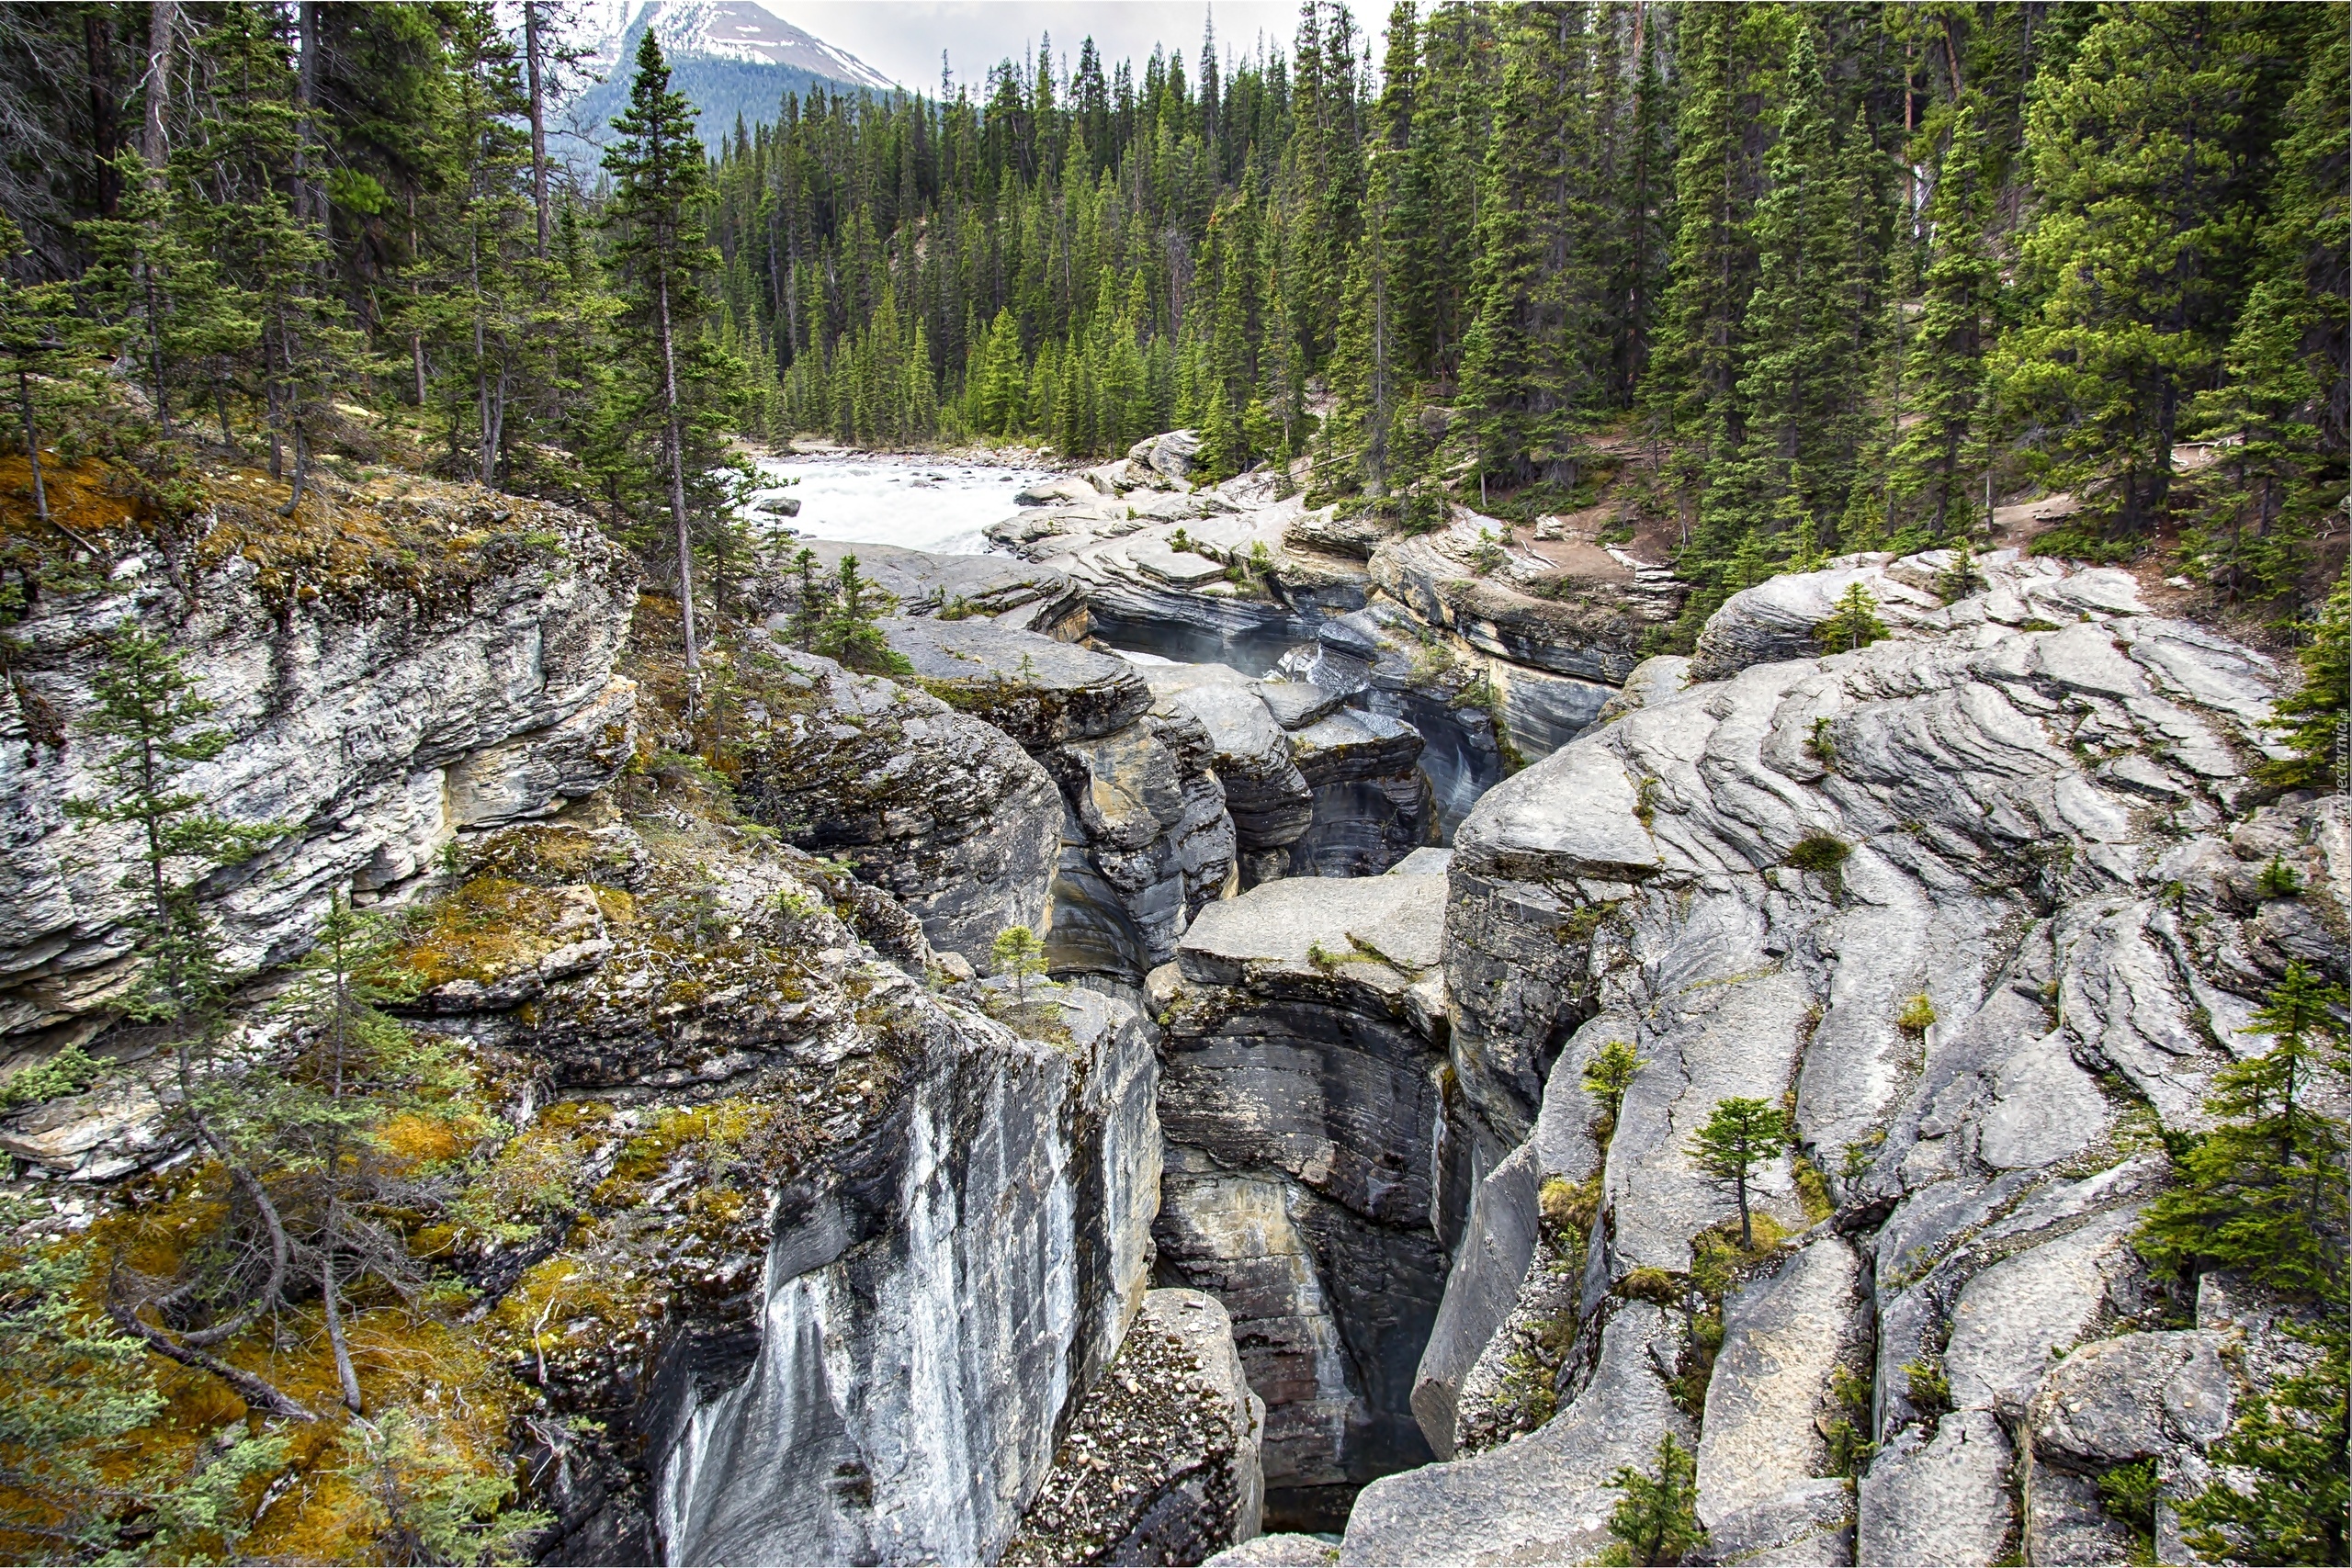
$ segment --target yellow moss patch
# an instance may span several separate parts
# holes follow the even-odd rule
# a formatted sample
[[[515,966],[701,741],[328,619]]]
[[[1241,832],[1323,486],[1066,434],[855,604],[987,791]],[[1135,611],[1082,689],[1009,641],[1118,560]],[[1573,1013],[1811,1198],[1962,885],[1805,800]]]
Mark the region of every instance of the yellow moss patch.
[[[388,1120],[377,1133],[377,1141],[385,1150],[405,1164],[423,1165],[456,1158],[467,1146],[448,1120],[412,1112],[397,1115]]]
[[[549,934],[568,904],[547,889],[490,874],[471,879],[447,897],[420,910],[394,951],[392,962],[428,990],[461,979],[489,983],[537,960],[556,945]]]
[[[95,544],[107,532],[151,533],[159,521],[136,476],[96,458],[68,465],[45,453],[42,463],[43,488],[52,524],[41,524],[33,504],[29,462],[22,453],[0,454],[0,545],[25,544],[41,555],[68,555],[78,547],[64,531],[68,529]]]

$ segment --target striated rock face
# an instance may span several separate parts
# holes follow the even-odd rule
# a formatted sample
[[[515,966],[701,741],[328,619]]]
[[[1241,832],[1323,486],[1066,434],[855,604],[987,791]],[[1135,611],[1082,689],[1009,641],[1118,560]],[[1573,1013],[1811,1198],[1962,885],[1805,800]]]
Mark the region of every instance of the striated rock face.
[[[1427,626],[1454,631],[1475,649],[1518,665],[1610,686],[1621,683],[1638,660],[1638,647],[1646,630],[1672,620],[1680,606],[1681,590],[1663,570],[1641,568],[1621,553],[1585,541],[1503,541],[1508,525],[1457,506],[1452,525],[1434,533],[1385,539],[1371,555],[1372,580],[1392,599],[1410,608]]]
[[[1053,781],[1024,750],[995,728],[956,712],[933,696],[885,679],[852,673],[829,660],[778,645],[769,662],[742,714],[738,796],[747,813],[807,850],[842,857],[867,881],[884,889],[920,920],[932,944],[984,965],[996,933],[1012,924],[1042,925],[1059,843],[1061,807]]]
[[[990,540],[1069,577],[1084,592],[1093,629],[1119,646],[1193,662],[1229,662],[1256,674],[1267,671],[1287,648],[1311,637],[1322,621],[1364,604],[1367,582],[1361,562],[1292,544],[1292,527],[1306,512],[1300,499],[1277,497],[1270,473],[1246,474],[1203,491],[1191,489],[1187,457],[1179,474],[1167,473],[1192,433],[1179,431],[1138,446],[1150,454],[1088,471],[1097,494],[1061,498],[989,526]]]
[[[1209,737],[1189,710],[1155,707],[1153,694],[1134,665],[1114,657],[978,621],[895,620],[884,624],[892,647],[911,662],[925,686],[1025,747],[1059,786],[1062,810],[1059,860],[1054,884],[1047,961],[1056,973],[1100,973],[1133,982],[1170,955],[1193,912],[1224,891],[1232,874],[1235,840]]]
[[[1343,708],[1343,696],[1306,682],[1249,680],[1227,665],[1148,666],[1145,672],[1162,706],[1190,713],[1207,734],[1234,821],[1245,886],[1285,875],[1352,876],[1378,874],[1431,839],[1434,815],[1430,787],[1419,767],[1422,739],[1410,726],[1385,715]]]
[[[1054,1463],[1001,1561],[1009,1563],[1194,1563],[1258,1534],[1263,1486],[1258,1456],[1265,1406],[1246,1382],[1227,1314],[1216,1298],[1193,1290],[1151,1290],[1113,1360],[1073,1417]]]
[[[42,594],[9,635],[24,649],[9,660],[23,697],[0,706],[0,809],[11,823],[0,857],[0,1050],[36,1055],[96,1032],[128,975],[132,895],[118,885],[133,829],[71,826],[64,803],[97,791],[92,770],[107,745],[77,735],[113,627],[132,623],[174,646],[228,744],[183,775],[180,785],[226,818],[285,830],[257,859],[210,878],[200,891],[237,968],[285,961],[307,946],[332,887],[350,886],[362,900],[402,897],[456,833],[551,812],[611,780],[632,749],[634,685],[615,672],[636,597],[636,567],[586,521],[560,508],[418,481],[407,495],[347,501],[426,558],[377,557],[360,535],[308,537],[298,524],[245,545],[218,527],[208,540],[208,566],[180,566],[187,594],[169,583],[161,561],[135,557],[117,564],[105,588],[84,595]],[[70,738],[61,747],[26,730],[27,702],[40,703]]]
[[[1146,1223],[1157,1201],[1148,1034],[1122,1005],[1088,992],[1068,992],[1058,1003],[1075,1043],[937,1054],[914,1069],[904,1106],[857,1160],[780,1201],[766,1265],[757,1354],[728,1388],[705,1357],[684,1351],[669,1364],[655,1444],[661,1538],[670,1562],[989,1561],[1000,1552],[1048,1467],[1057,1421],[1113,1354],[1143,1286]]]
[[[1464,1232],[1417,1404],[1441,1451],[1482,1331],[1498,1344],[1497,1278],[1523,1268],[1511,1314],[1540,1307],[1571,1345],[1550,1393],[1559,1410],[1527,1437],[1367,1487],[1349,1524],[1346,1560],[1498,1562],[1593,1551],[1617,1495],[1601,1483],[1614,1463],[1645,1463],[1661,1434],[1695,1443],[1709,1561],[1879,1562],[2112,1561],[2116,1541],[2088,1479],[2109,1453],[2162,1451],[2169,1496],[2185,1496],[2221,1398],[2194,1337],[2155,1334],[2164,1303],[2128,1240],[2165,1171],[2146,1128],[2198,1129],[2215,1071],[2269,1044],[2248,1027],[2262,991],[2292,957],[2344,973],[2314,935],[2339,930],[2352,862],[2344,802],[2295,796],[2253,810],[2246,770],[2272,744],[2262,726],[2279,676],[2269,661],[2205,630],[2143,613],[2125,575],[1997,555],[1974,563],[1984,581],[1959,598],[1949,558],[1856,558],[1736,595],[1711,621],[1689,684],[1660,668],[1611,722],[1488,792],[1455,834],[1445,933],[1454,1138],[1466,1165]],[[1740,1258],[1729,1193],[1697,1170],[1685,1145],[1716,1102],[1738,1095],[1790,1105],[1808,1170],[1779,1158],[1750,1183],[1763,1239]],[[1544,1269],[1533,1208],[1551,1179],[1599,1182],[1580,1292],[1564,1294]],[[1850,581],[1876,584],[1891,638],[1852,653],[1788,657]],[[1609,1139],[1577,1075],[1611,1039],[1642,1059]],[[2276,853],[2308,881],[2306,896],[2267,898],[2248,878]],[[1831,1434],[1878,1444],[1849,1492]],[[1681,1309],[1721,1322],[1719,1344],[1694,1341]]]
[[[1349,877],[1377,875],[1433,840],[1435,813],[1431,787],[1419,767],[1423,739],[1410,724],[1376,713],[1340,709],[1304,726],[1289,738],[1299,773],[1314,794],[1314,817],[1309,830],[1293,847],[1290,859],[1293,874]]]
[[[1250,1383],[1268,1405],[1264,1457],[1271,1522],[1323,1529],[1338,1522],[1356,1485],[1428,1457],[1409,1407],[1413,1371],[1437,1305],[1445,1259],[1433,1231],[1429,1150],[1438,1118],[1436,1032],[1443,1004],[1435,969],[1445,884],[1435,875],[1394,875],[1350,880],[1288,878],[1205,908],[1185,938],[1177,963],[1150,976],[1152,1004],[1165,1022],[1161,1113],[1169,1142],[1159,1241],[1161,1276],[1215,1292],[1230,1311]]]
[[[1110,998],[1053,988],[1024,1010],[967,985],[937,1000],[920,981],[931,958],[919,929],[835,868],[744,834],[690,823],[650,845],[629,830],[548,829],[491,840],[468,882],[405,940],[401,961],[434,983],[416,1004],[426,1025],[531,1066],[538,1164],[582,1170],[580,1207],[521,1244],[493,1243],[474,1261],[498,1319],[524,1330],[522,1365],[551,1416],[593,1413],[603,1432],[540,1457],[564,1461],[544,1559],[560,1562],[980,1561],[1000,1551],[1046,1468],[1066,1411],[1108,1364],[1143,1293],[1159,1178],[1154,1056],[1142,1021]],[[888,964],[831,911],[874,900],[859,916],[899,952]]]

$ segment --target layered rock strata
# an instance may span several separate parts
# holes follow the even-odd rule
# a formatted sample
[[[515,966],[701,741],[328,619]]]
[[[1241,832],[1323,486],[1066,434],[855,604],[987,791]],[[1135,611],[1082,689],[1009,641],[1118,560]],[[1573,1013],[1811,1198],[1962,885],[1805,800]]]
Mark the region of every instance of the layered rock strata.
[[[1287,543],[1290,527],[1306,511],[1298,497],[1279,495],[1274,475],[1259,471],[1203,490],[1191,483],[1197,434],[1187,430],[1146,439],[1122,462],[1103,465],[987,531],[993,543],[1068,575],[1085,592],[1094,630],[1118,645],[1192,662],[1227,661],[1261,674],[1286,648],[1311,637],[1322,620],[1363,604],[1368,579],[1361,563]]]
[[[899,615],[954,620],[978,619],[1011,629],[1035,632],[1062,640],[1077,640],[1090,629],[1084,592],[1066,573],[1035,563],[1000,556],[945,555],[876,544],[794,538],[771,555],[752,593],[775,624],[786,625],[798,611],[800,596],[796,557],[802,548],[810,552],[814,577],[830,593],[843,557],[854,556],[860,574],[889,596]]]
[[[407,937],[401,961],[435,982],[414,1004],[422,1024],[524,1065],[533,1085],[522,1145],[569,1170],[573,1208],[471,1256],[499,1319],[529,1325],[524,1376],[538,1385],[560,1517],[537,1550],[553,1562],[985,1561],[999,1553],[1047,1468],[1066,1414],[1110,1361],[1142,1296],[1159,1177],[1148,1031],[1119,1002],[1057,987],[1024,1006],[967,984],[934,1000],[921,976],[943,980],[915,924],[835,869],[741,833],[695,825],[650,846],[627,829],[493,839],[447,908]],[[831,911],[864,898],[888,959]],[[559,906],[582,912],[574,930],[540,918]]]
[[[1409,725],[1380,714],[1345,709],[1340,695],[1306,682],[1251,680],[1222,664],[1148,666],[1142,671],[1159,703],[1189,712],[1207,733],[1234,822],[1245,886],[1285,875],[1349,876],[1378,874],[1430,839],[1433,831],[1432,791],[1419,767],[1422,738]]]
[[[1442,986],[1435,972],[1445,883],[1434,874],[1396,874],[1349,880],[1288,878],[1207,908],[1186,935],[1176,962],[1150,976],[1150,998],[1163,1023],[1161,1113],[1169,1143],[1157,1239],[1161,1277],[1214,1292],[1229,1309],[1250,1382],[1268,1405],[1264,1451],[1269,1521],[1281,1528],[1331,1528],[1360,1484],[1429,1456],[1409,1408],[1413,1371],[1439,1302],[1445,1256],[1431,1227],[1432,1190],[1428,1156],[1439,1115]]]
[[[1456,833],[1445,937],[1452,1057],[1474,1195],[1417,1403],[1439,1449],[1494,1335],[1523,1307],[1552,1313],[1569,1348],[1546,1390],[1559,1413],[1498,1448],[1373,1483],[1356,1504],[1342,1561],[1423,1559],[1484,1562],[1587,1555],[1603,1543],[1615,1464],[1646,1465],[1661,1435],[1694,1447],[1710,1561],[1995,1562],[2014,1551],[2103,1551],[2090,1470],[2157,1439],[2061,1433],[2052,1410],[2121,1399],[2151,1356],[2187,1370],[2177,1404],[2140,1423],[2164,1438],[2167,1498],[2186,1496],[2221,1397],[2191,1340],[2154,1332],[2167,1309],[2128,1240],[2165,1168],[2134,1127],[2197,1130],[2218,1068],[2267,1048],[2251,1011],[2290,958],[2342,974],[2342,949],[2320,955],[2352,880],[2352,829],[2340,800],[2294,796],[2256,809],[2247,770],[2275,744],[2263,726],[2279,674],[2267,660],[2200,628],[2146,614],[2124,574],[1997,556],[1972,562],[1859,557],[1734,597],[1711,621],[1691,670],[1635,673],[1621,716],[1490,791]],[[1775,1160],[1750,1183],[1763,1240],[1739,1257],[1728,1193],[1698,1171],[1686,1145],[1715,1102],[1740,1095],[1790,1105],[1804,1164]],[[1594,1217],[1578,1290],[1536,1269],[1541,1196],[1552,1181],[1593,1191]],[[1852,581],[1883,594],[1889,639],[1830,657],[1801,643]],[[1580,1070],[1614,1039],[1642,1060],[1606,1143]],[[2253,874],[2277,855],[2312,894],[2268,897]],[[1720,1320],[1719,1345],[1694,1342],[1688,1323]],[[1527,1268],[1505,1312],[1497,1280]]]
[[[736,795],[743,810],[804,849],[845,859],[860,877],[887,891],[920,920],[933,945],[984,966],[996,935],[1009,925],[1043,926],[1060,849],[1063,810],[1056,784],[1036,761],[1000,729],[955,711],[933,695],[884,678],[858,674],[779,641],[741,672],[744,691],[730,725],[739,759]]]
[[[1259,1457],[1265,1406],[1246,1382],[1226,1309],[1215,1297],[1193,1290],[1161,1289],[1149,1292],[1112,1362],[1075,1414],[1055,1460],[1001,1561],[1008,1563],[1194,1563],[1258,1535],[1263,1484]]]
[[[1062,812],[1048,942],[1048,962],[1057,973],[1094,973],[1134,981],[1174,953],[1178,939],[1196,911],[1226,890],[1233,872],[1234,831],[1206,734],[1189,711],[1155,708],[1151,692],[1132,664],[1109,655],[977,621],[897,619],[883,624],[891,647],[912,663],[917,682],[1025,747],[1058,784]]]
[[[362,903],[405,897],[456,834],[552,812],[610,781],[633,747],[634,685],[616,671],[636,600],[636,566],[587,521],[565,510],[462,487],[412,481],[401,494],[356,493],[339,504],[372,528],[312,536],[306,525],[223,513],[196,520],[206,541],[194,559],[167,561],[154,550],[117,560],[102,585],[85,593],[43,592],[10,629],[15,701],[0,704],[0,806],[12,826],[0,852],[0,1035],[7,1054],[27,1061],[101,1029],[131,969],[135,895],[120,883],[136,827],[70,822],[65,804],[105,794],[94,770],[115,743],[84,735],[96,682],[118,628],[134,628],[171,643],[226,743],[175,783],[227,820],[277,830],[258,856],[207,877],[198,890],[232,969],[283,962],[307,947],[332,888],[349,887]]]

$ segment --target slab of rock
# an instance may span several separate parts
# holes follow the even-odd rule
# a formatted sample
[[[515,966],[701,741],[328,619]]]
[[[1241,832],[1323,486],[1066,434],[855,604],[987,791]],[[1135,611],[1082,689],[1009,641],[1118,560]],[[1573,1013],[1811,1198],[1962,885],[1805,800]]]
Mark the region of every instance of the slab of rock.
[[[1264,1535],[1205,1559],[1204,1568],[1328,1568],[1338,1562],[1339,1541],[1331,1537],[1286,1533]]]
[[[912,662],[916,681],[959,709],[996,726],[1030,750],[1106,736],[1132,726],[1150,707],[1151,693],[1138,671],[1127,661],[1064,642],[974,619],[899,618],[879,623],[893,649]]]
[[[843,556],[855,555],[861,573],[896,601],[896,613],[903,616],[981,619],[1010,629],[1035,632],[1068,641],[1082,637],[1088,627],[1084,595],[1067,574],[1041,564],[1002,555],[944,555],[876,544],[796,538],[769,557],[748,593],[774,630],[788,633],[798,601],[797,574],[790,560],[803,547],[816,558],[815,572],[821,579],[832,578]]]
[[[2221,1359],[2225,1337],[2209,1331],[2131,1334],[2082,1346],[2049,1370],[2026,1405],[2025,1427],[2038,1458],[2088,1468],[2125,1464],[2188,1445],[2202,1450],[2228,1431],[2233,1398],[2232,1377]]]
[[[1115,1356],[1071,1420],[1050,1470],[1000,1562],[1010,1563],[1193,1563],[1257,1537],[1263,1492],[1259,1453],[1265,1408],[1245,1382],[1227,1313],[1216,1298],[1193,1290],[1149,1291]]]
[[[1291,850],[1292,869],[1298,874],[1350,877],[1379,874],[1435,836],[1434,799],[1418,764],[1422,750],[1421,736],[1409,723],[1377,713],[1344,707],[1290,734],[1291,750],[1301,775],[1314,792],[1313,824]]]
[[[1747,1286],[1724,1302],[1723,1343],[1708,1384],[1698,1461],[1698,1512],[1711,1531],[1734,1516],[1766,1507],[1792,1494],[1811,1497],[1830,1468],[1820,1426],[1838,1413],[1826,1396],[1834,1371],[1843,1364],[1859,1370],[1860,1262],[1847,1241],[1833,1235],[1808,1244],[1768,1277]],[[1816,1508],[1795,1509],[1813,1530]]]
[[[2017,1416],[2056,1357],[2065,1354],[2095,1322],[2108,1302],[2110,1280],[2132,1267],[2125,1250],[2139,1218],[2136,1207],[2107,1213],[2058,1239],[2002,1260],[1970,1278],[1952,1310],[1944,1363],[1953,1402],[1963,1407],[1992,1408],[2006,1416]]]
[[[1304,681],[1271,680],[1251,682],[1251,687],[1283,729],[1300,730],[1336,712],[1343,705],[1343,696]]]
[[[1606,1522],[1621,1495],[1607,1483],[1619,1467],[1651,1468],[1659,1436],[1671,1433],[1687,1448],[1693,1438],[1689,1422],[1673,1404],[1657,1369],[1673,1366],[1681,1350],[1679,1321],[1645,1302],[1619,1307],[1599,1332],[1596,1361],[1588,1382],[1559,1416],[1535,1433],[1478,1454],[1384,1478],[1363,1490],[1350,1517],[1340,1555],[1341,1563],[1390,1564],[1403,1562],[1488,1565],[1587,1562],[1611,1542]]]
[[[1970,1410],[1945,1415],[1931,1438],[1908,1427],[1877,1455],[1858,1487],[1857,1560],[1865,1563],[1913,1563],[1979,1567],[1997,1561],[2013,1528],[2008,1484],[2017,1452],[2000,1424],[1988,1411]]]
[[[551,505],[413,478],[404,495],[342,494],[334,506],[357,526],[332,539],[294,539],[335,569],[297,568],[271,553],[300,527],[271,517],[212,554],[182,592],[135,556],[90,592],[41,594],[14,627],[7,744],[0,746],[0,808],[13,826],[0,854],[0,1034],[20,1042],[85,1039],[106,1021],[132,972],[134,896],[119,885],[133,828],[67,820],[65,802],[105,793],[92,771],[103,747],[43,745],[19,720],[40,704],[63,737],[86,717],[112,630],[129,623],[162,638],[180,659],[226,743],[175,783],[227,820],[280,830],[255,859],[203,880],[198,894],[232,971],[286,962],[307,947],[335,888],[367,901],[400,901],[424,887],[438,853],[458,834],[552,813],[610,782],[634,749],[635,685],[616,672],[637,597],[637,565],[586,518]],[[209,524],[228,536],[243,512],[222,497]],[[413,550],[401,561],[379,541],[389,533]]]
[[[1147,671],[1154,694],[1186,710],[1203,725],[1215,752],[1215,769],[1224,787],[1238,845],[1244,854],[1287,848],[1306,833],[1314,819],[1315,795],[1294,759],[1289,739],[1260,694],[1225,666],[1150,668]]]

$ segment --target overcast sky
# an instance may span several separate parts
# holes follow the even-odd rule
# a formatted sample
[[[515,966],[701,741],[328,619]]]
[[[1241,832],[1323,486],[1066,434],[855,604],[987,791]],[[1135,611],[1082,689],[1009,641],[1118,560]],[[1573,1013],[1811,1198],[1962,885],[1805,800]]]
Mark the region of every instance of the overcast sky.
[[[912,88],[937,90],[941,51],[946,51],[957,82],[979,87],[989,66],[1009,56],[1033,57],[1040,36],[1050,35],[1056,55],[1075,61],[1081,39],[1092,36],[1108,66],[1125,57],[1141,66],[1157,42],[1182,51],[1191,75],[1210,7],[1191,0],[762,0],[768,9]],[[1254,51],[1261,30],[1271,45],[1286,47],[1296,28],[1298,7],[1294,0],[1218,0],[1213,10],[1221,55]]]

